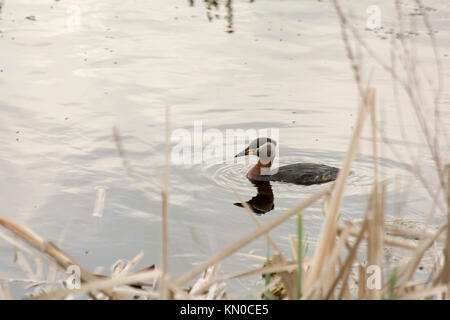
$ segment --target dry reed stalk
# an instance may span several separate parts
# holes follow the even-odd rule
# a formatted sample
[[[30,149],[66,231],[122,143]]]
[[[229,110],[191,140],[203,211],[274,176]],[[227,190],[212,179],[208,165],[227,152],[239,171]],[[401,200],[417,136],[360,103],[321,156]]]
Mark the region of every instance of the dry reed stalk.
[[[162,187],[162,237],[161,241],[162,245],[162,255],[161,270],[163,276],[167,274],[168,270],[168,200],[169,194],[170,156],[170,109],[167,105],[165,115],[165,164],[164,179]]]
[[[159,292],[140,289],[128,286],[126,287],[117,287],[113,290],[116,292],[130,297],[143,297],[147,299],[156,300],[161,299]],[[184,296],[183,296],[179,298],[181,299],[186,300],[190,298],[188,298]]]
[[[406,266],[402,267],[400,272],[398,273],[402,275],[402,280],[399,285],[397,291],[398,294],[401,295],[405,287],[417,268],[424,254],[440,235],[442,233],[448,229],[447,222],[445,225],[441,226],[441,228],[435,233],[433,237],[423,240],[416,251],[413,256],[409,261]]]
[[[232,279],[239,278],[267,273],[280,273],[284,271],[290,272],[295,271],[298,266],[297,260],[290,260],[283,263],[272,264],[268,266],[265,266],[258,268],[242,272],[233,273],[222,276],[217,277],[214,281],[223,281],[228,279]],[[303,262],[304,267],[310,267],[311,263],[310,259],[304,257]]]
[[[185,290],[180,287],[175,283],[174,279],[171,278],[166,275],[166,280],[165,278],[164,282],[167,287],[167,289],[171,291],[174,295],[178,295],[180,299],[187,300],[189,300],[193,298],[188,294],[187,294]]]
[[[340,170],[332,191],[332,195],[326,209],[326,216],[320,233],[319,242],[314,254],[313,262],[313,266],[307,279],[305,289],[308,290],[319,277],[323,267],[325,265],[326,259],[335,240],[337,228],[337,218],[347,179],[356,150],[365,120],[369,110],[374,103],[375,90],[371,87],[367,93],[364,103],[361,107],[356,125],[349,146],[344,163]]]
[[[218,278],[220,280],[232,279],[246,277],[255,275],[259,275],[267,273],[272,273],[291,272],[296,270],[298,266],[297,265],[297,261],[288,261],[283,264],[275,264],[243,272],[235,273]]]
[[[161,237],[161,271],[162,275],[161,280],[161,289],[162,297],[165,299],[169,298],[170,294],[165,284],[166,275],[168,274],[168,242],[169,238],[168,231],[168,213],[169,191],[170,169],[170,107],[166,105],[165,114],[165,167],[163,179],[161,183],[162,185],[161,191],[162,205],[162,214]]]
[[[123,269],[118,272],[115,276],[126,275],[133,267],[137,265],[142,258],[144,254],[145,253],[141,250],[138,254],[127,263]]]
[[[378,266],[381,270],[382,266],[382,256],[383,234],[384,217],[385,195],[386,189],[384,184],[381,190],[374,185],[374,203],[372,213],[372,217],[369,221],[368,234],[368,261],[369,265]],[[380,290],[369,290],[369,299],[376,300],[380,299]]]
[[[338,13],[339,21],[341,28],[341,35],[348,58],[351,64],[355,82],[356,84],[361,98],[364,98],[365,93],[362,84],[361,71],[361,67],[356,61],[355,55],[350,44],[349,38],[347,32],[347,26],[348,22],[346,17],[337,1],[338,0],[333,0],[333,5],[337,13]]]
[[[344,292],[345,288],[348,284],[348,279],[353,261],[354,260],[360,243],[362,242],[363,236],[367,229],[369,221],[368,221],[367,216],[364,221],[359,235],[355,243],[349,253],[342,268],[339,271],[338,275],[335,280],[328,292],[324,295],[325,299],[329,299],[329,298],[333,293],[339,281],[342,279],[342,283],[341,290],[338,296],[338,299],[341,299]]]
[[[273,264],[250,270],[243,272],[238,272],[216,277],[217,278],[213,279],[208,283],[204,285],[203,290],[209,290],[207,289],[216,283],[225,281],[230,279],[234,279],[253,276],[266,274],[268,273],[272,274],[273,273],[279,274],[285,272],[291,272],[296,271],[297,267],[297,261],[288,261],[282,264]],[[303,261],[307,264],[308,264],[308,261]]]
[[[215,274],[216,269],[216,265],[207,268],[204,272],[203,276],[198,279],[192,287],[190,291],[189,292],[190,295],[200,295],[206,293],[211,285],[212,285],[213,277]]]
[[[447,226],[446,241],[444,251],[444,265],[438,277],[441,283],[445,284],[450,288],[450,163],[445,166],[445,175],[447,178],[447,185],[445,189],[446,190],[447,210]],[[448,292],[447,296],[450,297],[450,292]]]
[[[294,260],[298,260],[298,249],[296,236],[291,234],[289,237],[290,244],[291,254]]]
[[[18,248],[27,253],[40,259],[49,265],[55,267],[57,267],[57,265],[54,261],[49,259],[44,256],[41,255],[25,246],[16,240],[1,232],[0,233],[0,238],[2,238],[13,245],[15,247],[13,248]]]
[[[398,225],[391,225],[385,224],[384,226],[385,234],[390,236],[399,237],[411,240],[419,240],[427,238],[433,236],[436,230],[428,229],[419,230],[417,229],[412,229]],[[441,235],[436,241],[441,242],[445,242],[445,235]]]
[[[365,266],[360,263],[358,265],[358,299],[361,299],[366,296],[367,292],[366,281],[366,270]]]
[[[425,288],[419,291],[406,294],[402,296],[402,300],[411,300],[428,299],[439,294],[446,294],[446,293],[448,289],[448,285],[438,285],[440,286],[436,286],[429,288]]]
[[[344,247],[347,240],[349,236],[350,232],[351,225],[347,224],[344,228],[342,232],[340,233],[339,238],[336,243],[327,261],[327,265],[323,269],[321,276],[318,281],[319,283],[322,282],[322,285],[319,285],[320,288],[322,288],[322,292],[327,292],[329,291],[334,280],[335,267],[339,260],[339,255]]]
[[[15,263],[16,263],[21,267],[24,272],[28,277],[28,278],[33,280],[36,281],[39,279],[35,274],[32,269],[25,256],[19,251],[17,251],[15,257]]]
[[[280,276],[285,289],[288,296],[291,300],[295,298],[294,291],[295,293],[295,284],[293,276],[288,272],[284,271],[279,273]],[[273,256],[275,263],[279,263],[282,264],[286,262],[277,251]]]
[[[342,298],[346,300],[351,300],[351,298],[350,285],[346,285],[343,289],[343,293]],[[338,258],[338,267],[340,270],[343,266],[342,262],[340,258]],[[334,298],[333,295],[332,298]]]
[[[374,173],[374,197],[373,199],[374,203],[372,213],[373,213],[371,221],[373,223],[369,223],[368,234],[368,264],[378,266],[381,270],[382,266],[382,252],[384,229],[383,231],[384,221],[384,211],[385,203],[384,203],[386,188],[384,183],[381,190],[379,190],[379,178],[377,142],[377,134],[375,101],[369,105],[371,118],[372,140],[372,153]],[[380,299],[380,290],[370,290],[369,295],[371,299]]]
[[[70,289],[56,290],[49,293],[38,296],[32,297],[31,296],[30,300],[39,300],[62,299],[70,295],[76,295],[88,293],[92,291],[99,291],[103,292],[106,290],[111,290],[114,294],[118,294],[112,289],[116,286],[136,283],[136,282],[153,278],[160,275],[160,271],[156,270],[143,272],[136,273],[129,275],[120,276],[113,278],[108,278],[105,280],[94,279],[87,283],[82,285],[80,289]],[[127,300],[132,299],[132,297],[121,294],[120,293],[121,299]]]
[[[200,265],[195,267],[180,277],[177,282],[180,286],[189,281],[210,266],[224,259],[243,247],[266,233],[310,205],[318,200],[328,192],[328,188],[325,188],[309,197],[290,209],[286,212],[278,216],[260,228],[250,233],[211,257]]]
[[[439,204],[438,200],[439,200],[440,193],[442,192],[442,188],[443,187],[439,186],[435,193],[435,195],[432,200],[432,204],[430,209],[427,215],[427,217],[424,224],[422,233],[419,238],[420,239],[421,239],[425,238],[428,230],[428,228],[431,222],[431,220],[436,210],[437,205]],[[444,236],[444,240],[438,239],[440,241],[445,241],[445,237]]]
[[[267,257],[261,256],[256,255],[247,253],[237,252],[235,255],[249,258],[257,260],[263,262],[263,263],[267,261]]]
[[[97,279],[97,276],[92,274],[77,263],[64,252],[51,242],[49,241],[44,241],[43,239],[21,225],[13,223],[2,217],[0,217],[0,224],[6,229],[10,231],[22,240],[39,251],[45,254],[54,260],[60,269],[64,272],[70,267],[75,265],[79,267],[81,272],[80,279],[83,282],[89,282]],[[119,299],[126,298],[128,297],[123,297],[112,292],[111,288],[105,288],[101,291],[112,299]]]
[[[7,284],[5,283],[0,283],[0,300],[12,300],[12,296],[11,295]]]
[[[392,236],[387,235],[383,235],[383,243],[387,245],[404,249],[411,250],[415,250],[418,248],[417,241],[403,239]],[[350,235],[356,237],[359,235],[360,230],[360,226],[356,227],[354,225],[350,231]],[[339,226],[338,225],[338,229],[337,234],[339,235],[341,231],[342,233],[343,227]],[[365,235],[364,237],[365,239],[369,236]],[[350,221],[345,221],[348,222]]]
[[[71,223],[71,219],[69,219],[64,226],[64,227],[61,232],[57,242],[57,246],[60,248],[61,248],[64,241],[66,235],[68,231],[70,223]],[[49,264],[49,269],[47,277],[47,281],[52,282],[54,282],[56,278],[57,266],[56,268],[53,264]],[[96,273],[94,270],[94,274]]]

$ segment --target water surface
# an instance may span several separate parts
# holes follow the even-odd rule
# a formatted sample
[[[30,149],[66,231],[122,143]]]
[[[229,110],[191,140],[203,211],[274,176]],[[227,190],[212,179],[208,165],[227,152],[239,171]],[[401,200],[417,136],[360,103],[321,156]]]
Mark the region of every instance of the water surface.
[[[2,142],[0,161],[0,209],[3,216],[26,225],[45,238],[56,241],[66,227],[62,248],[85,267],[109,266],[120,258],[130,259],[143,249],[146,255],[140,265],[160,264],[161,184],[156,172],[164,166],[164,137],[165,107],[171,105],[171,129],[193,130],[194,122],[201,121],[204,129],[279,129],[280,165],[298,162],[317,162],[339,167],[342,163],[357,116],[358,96],[341,38],[338,21],[330,3],[314,1],[218,1],[218,6],[209,6],[202,1],[125,0],[119,1],[77,1],[80,11],[80,26],[74,26],[74,3],[67,1],[44,1],[17,0],[6,1],[0,14],[0,135]],[[256,190],[244,176],[252,164],[237,163],[228,158],[216,164],[198,163],[171,166],[170,182],[170,271],[175,277],[256,228],[245,210],[234,205],[237,201],[234,190],[247,200],[256,195]],[[380,149],[380,168],[388,190],[388,218],[397,218],[398,207],[402,207],[400,218],[420,224],[425,220],[430,202],[429,196],[411,176],[404,163],[385,147]],[[367,196],[372,187],[373,166],[370,130],[365,130],[342,206],[341,219],[358,219],[362,217]],[[372,81],[377,90],[377,105],[384,110],[378,120],[402,154],[406,147],[401,138],[389,77],[378,68],[373,74]],[[274,209],[257,218],[264,224],[324,186],[294,186],[273,182]],[[380,2],[385,28],[376,32],[365,29],[367,0],[351,7],[362,34],[382,55],[389,52],[389,25],[393,15],[391,6]],[[449,6],[430,0],[430,14],[441,48],[444,78],[448,77],[449,27]],[[423,154],[421,164],[426,172],[433,172],[432,162],[418,134],[413,114],[405,107],[403,122],[410,133],[410,144],[417,154]],[[315,244],[322,223],[321,202],[303,211],[305,232],[312,248]],[[0,278],[25,277],[21,269],[12,262],[12,246],[2,240],[0,244]],[[261,265],[260,261],[234,255],[220,265],[220,273],[234,272]],[[270,233],[286,254],[290,254],[288,236],[296,232],[296,223],[292,219]],[[123,145],[136,183],[126,174],[111,131],[114,125],[120,129]],[[423,64],[433,67],[425,32],[419,32],[417,43]],[[106,188],[105,208],[101,218],[92,216],[98,186]],[[230,282],[230,291],[242,297],[257,279]],[[240,251],[265,256],[266,239],[260,239]],[[448,129],[450,92],[446,86],[443,91],[443,118]],[[433,223],[443,222],[443,214],[436,214]],[[406,5],[413,14],[414,6]]]

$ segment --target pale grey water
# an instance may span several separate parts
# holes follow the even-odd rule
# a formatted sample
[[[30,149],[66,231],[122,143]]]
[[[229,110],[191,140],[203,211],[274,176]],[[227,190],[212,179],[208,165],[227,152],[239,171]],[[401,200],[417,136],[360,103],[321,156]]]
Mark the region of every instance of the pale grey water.
[[[219,0],[219,8],[208,10],[203,2],[153,0],[149,1],[51,1],[11,0],[5,2],[0,17],[0,135],[2,142],[0,161],[0,215],[24,224],[45,238],[56,241],[67,225],[62,248],[88,269],[110,265],[120,258],[130,259],[143,249],[145,254],[140,266],[160,263],[160,183],[155,171],[164,165],[164,106],[171,105],[171,128],[192,130],[194,121],[201,121],[205,130],[279,128],[280,163],[317,162],[340,167],[357,115],[357,92],[341,40],[338,22],[330,3],[314,1],[232,1],[232,27],[229,9]],[[237,201],[232,188],[248,200],[257,193],[244,176],[250,166],[226,161],[220,164],[172,165],[170,184],[170,271],[175,277],[256,228],[244,209],[232,205]],[[428,195],[411,177],[404,164],[385,148],[381,148],[380,162],[383,177],[388,182],[388,216],[393,219],[398,206],[403,206],[401,217],[416,223],[424,222],[430,203]],[[362,217],[368,192],[372,186],[371,132],[367,129],[362,140],[342,208],[342,218],[357,219]],[[377,70],[372,78],[377,90],[377,103],[385,111],[379,121],[393,139],[400,140],[388,75]],[[301,187],[274,183],[275,210],[258,217],[263,224],[323,186]],[[441,48],[444,78],[448,77],[449,27],[449,5],[430,0],[430,14]],[[388,52],[389,36],[385,31],[364,31],[368,1],[362,1],[352,7],[364,36],[382,52]],[[23,271],[12,261],[13,251],[10,244],[0,241],[0,278],[25,277]],[[313,248],[322,223],[321,203],[304,211],[304,227]],[[136,190],[124,169],[112,136],[113,125],[120,129],[126,154],[140,188]],[[261,265],[259,261],[233,255],[220,265],[220,273],[227,273]],[[292,219],[271,233],[285,252],[290,255],[288,236],[296,232],[296,223]],[[410,113],[404,119],[415,152],[426,152],[420,139],[415,137],[416,125]],[[103,218],[92,216],[98,186],[107,188]],[[71,16],[66,9],[75,3],[81,10],[79,29],[66,25]],[[240,251],[265,256],[266,241],[261,239]],[[253,281],[231,282],[231,291],[242,297]],[[443,117],[448,131],[450,92],[446,86],[443,93]],[[379,1],[385,24],[393,7]],[[421,163],[425,172],[432,172],[432,159],[426,154]],[[432,68],[431,54],[424,49],[423,62]],[[426,48],[425,35],[419,34],[417,46]],[[432,223],[443,222],[443,215],[437,214]],[[403,152],[406,146],[393,144]]]

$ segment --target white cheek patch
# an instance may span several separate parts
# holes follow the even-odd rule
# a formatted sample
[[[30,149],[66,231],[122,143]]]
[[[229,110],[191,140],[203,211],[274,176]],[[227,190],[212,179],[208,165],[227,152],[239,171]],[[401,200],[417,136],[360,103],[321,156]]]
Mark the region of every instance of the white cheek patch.
[[[262,164],[268,164],[273,161],[273,160],[275,157],[275,150],[276,150],[274,145],[270,143],[267,143],[265,144],[259,148],[258,153],[260,160]]]

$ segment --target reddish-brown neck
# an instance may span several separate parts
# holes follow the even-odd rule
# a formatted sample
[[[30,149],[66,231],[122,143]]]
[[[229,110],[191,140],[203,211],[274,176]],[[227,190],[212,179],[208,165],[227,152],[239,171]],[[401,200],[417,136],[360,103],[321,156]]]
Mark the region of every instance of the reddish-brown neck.
[[[272,163],[272,162],[267,163],[269,164],[264,164],[262,163],[258,160],[257,164],[253,167],[249,171],[247,174],[247,178],[251,180],[256,180],[261,174],[261,168],[270,168]]]

